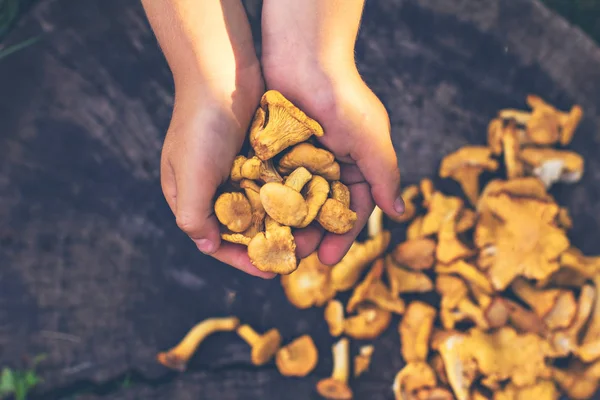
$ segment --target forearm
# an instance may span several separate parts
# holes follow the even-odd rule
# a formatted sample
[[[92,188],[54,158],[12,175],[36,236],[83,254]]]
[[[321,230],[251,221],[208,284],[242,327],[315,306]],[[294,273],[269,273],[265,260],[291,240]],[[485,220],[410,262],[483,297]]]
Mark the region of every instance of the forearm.
[[[249,68],[259,68],[253,45],[251,32],[245,11],[240,0],[141,0],[150,23],[169,65],[174,77],[176,89],[192,85],[209,87],[216,84],[221,85],[229,80],[234,85],[239,72]]]
[[[263,58],[276,59],[290,57],[308,59],[326,64],[334,63],[338,65],[344,63],[349,65],[354,63],[354,48],[365,0],[264,0],[262,20],[263,42]]]

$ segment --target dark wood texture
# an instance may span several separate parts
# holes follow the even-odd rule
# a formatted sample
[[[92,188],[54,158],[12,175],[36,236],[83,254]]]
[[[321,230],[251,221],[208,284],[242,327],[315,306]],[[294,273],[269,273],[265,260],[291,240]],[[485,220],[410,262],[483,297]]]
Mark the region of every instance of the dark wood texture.
[[[247,276],[198,253],[192,243],[177,228],[160,191],[158,168],[161,145],[173,102],[171,77],[137,0],[48,0],[37,3],[9,38],[8,44],[42,33],[42,41],[0,62],[0,365],[19,366],[24,355],[48,354],[40,370],[45,382],[39,390],[45,400],[84,386],[84,381],[101,384],[137,370],[145,381],[107,396],[111,399],[304,399],[314,397],[313,384],[331,371],[331,341],[319,309],[299,311],[287,303],[277,280],[265,281]],[[556,187],[557,199],[571,208],[576,225],[570,236],[587,254],[597,251],[600,208],[600,50],[587,37],[542,6],[537,0],[379,0],[368,2],[356,51],[362,74],[388,108],[405,185],[435,174],[442,155],[468,143],[484,143],[487,122],[500,107],[523,107],[526,93],[536,93],[565,109],[577,101],[587,113],[572,146],[587,158],[586,173],[580,185]],[[273,365],[257,369],[250,366],[247,346],[233,335],[211,336],[190,364],[190,372],[180,377],[168,376],[155,362],[156,352],[174,345],[194,323],[206,317],[235,314],[261,331],[277,326],[286,340],[307,332],[314,336],[323,357],[313,376],[304,380],[280,378]],[[392,399],[391,382],[401,364],[396,323],[376,342],[373,369],[352,384],[359,398]],[[256,0],[247,3],[257,39],[260,14]],[[96,396],[84,395],[72,398],[91,399]]]

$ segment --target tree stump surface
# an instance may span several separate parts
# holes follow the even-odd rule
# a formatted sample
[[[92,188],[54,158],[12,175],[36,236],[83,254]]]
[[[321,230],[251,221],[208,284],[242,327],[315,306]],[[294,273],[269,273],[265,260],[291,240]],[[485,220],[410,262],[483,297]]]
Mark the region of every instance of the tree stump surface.
[[[47,0],[36,4],[8,38],[8,44],[42,34],[40,42],[0,61],[0,276],[0,365],[19,366],[24,356],[48,355],[39,370],[45,381],[38,391],[40,399],[100,399],[100,395],[82,394],[84,387],[105,392],[131,372],[140,378],[132,387],[117,386],[108,397],[115,400],[144,399],[315,399],[314,383],[331,372],[331,344],[321,309],[296,310],[285,298],[278,280],[265,281],[246,275],[200,254],[177,226],[161,194],[159,179],[159,154],[174,100],[171,76],[138,0]],[[535,93],[564,110],[578,102],[586,114],[571,147],[586,157],[586,172],[580,184],[556,186],[553,195],[571,210],[575,225],[570,234],[573,243],[589,255],[597,251],[600,216],[600,50],[588,37],[534,0],[396,0],[367,2],[356,51],[361,73],[390,112],[393,136],[405,185],[436,174],[442,156],[468,143],[485,143],[487,123],[501,107],[525,108],[525,95]],[[278,327],[286,341],[305,333],[312,334],[322,357],[312,376],[302,379],[281,378],[273,363],[259,369],[250,365],[248,347],[232,333],[207,338],[183,375],[173,374],[156,364],[156,352],[170,348],[197,322],[210,316],[236,315],[260,331]],[[358,398],[392,399],[392,379],[402,366],[396,320],[376,341],[372,369],[351,384]],[[260,38],[258,1],[246,2],[256,38]],[[354,355],[361,343],[352,341]]]

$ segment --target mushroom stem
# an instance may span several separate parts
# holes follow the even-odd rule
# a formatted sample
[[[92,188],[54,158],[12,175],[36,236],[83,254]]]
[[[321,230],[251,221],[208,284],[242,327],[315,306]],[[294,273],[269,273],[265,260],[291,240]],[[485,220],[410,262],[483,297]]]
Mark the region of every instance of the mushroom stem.
[[[246,324],[242,325],[237,328],[237,334],[252,347],[255,344],[259,341],[261,337],[253,328]]]
[[[383,211],[377,206],[375,206],[368,220],[368,236],[373,237],[380,233],[382,229],[383,221]]]
[[[209,335],[219,331],[233,331],[239,324],[239,319],[235,317],[226,317],[222,318],[213,318],[207,319],[195,325],[177,345],[168,351],[159,353],[157,358],[160,363],[169,368],[181,371],[186,370],[186,364],[193,355],[198,347],[204,340]]]
[[[306,168],[302,167],[298,167],[289,175],[285,181],[285,186],[289,187],[299,192],[301,191],[304,186],[312,179],[312,175]]]
[[[345,383],[347,383],[349,375],[349,340],[346,338],[342,338],[332,346],[333,364],[332,379]]]

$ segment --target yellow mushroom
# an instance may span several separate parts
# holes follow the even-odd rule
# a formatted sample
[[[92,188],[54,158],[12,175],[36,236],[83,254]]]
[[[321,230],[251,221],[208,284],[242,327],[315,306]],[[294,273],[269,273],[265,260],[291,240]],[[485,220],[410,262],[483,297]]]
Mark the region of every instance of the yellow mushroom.
[[[335,337],[339,336],[343,333],[344,329],[344,323],[345,319],[344,312],[344,307],[342,303],[338,300],[332,299],[327,304],[324,310],[324,318],[328,326],[329,331],[331,336]]]
[[[276,365],[280,373],[285,376],[299,377],[303,377],[309,374],[316,367],[318,359],[318,351],[312,339],[309,335],[302,335],[277,351],[275,358]]]
[[[246,324],[238,327],[237,330],[237,334],[246,342],[251,346],[251,360],[254,365],[260,366],[271,360],[280,347],[282,339],[278,330],[274,328],[260,335],[250,326]]]
[[[348,385],[349,373],[349,340],[346,338],[341,338],[332,346],[333,364],[333,369],[331,377],[323,379],[318,382],[316,387],[319,394],[326,399],[337,400],[349,400],[353,398],[353,394],[352,391]]]
[[[340,165],[336,162],[333,154],[327,150],[315,147],[312,143],[304,142],[296,145],[287,152],[279,161],[279,171],[283,174],[288,174],[295,169],[299,167],[304,167],[309,170],[312,174],[321,176],[329,181],[336,181],[340,179]]]
[[[358,377],[368,370],[371,362],[372,356],[374,352],[374,345],[364,345],[360,347],[359,352],[354,358],[354,367],[353,369],[354,373],[354,377]]]
[[[291,228],[279,224],[268,216],[265,221],[266,231],[258,233],[248,244],[248,255],[253,265],[260,270],[264,272],[271,272],[284,275],[289,274],[297,269],[298,266],[295,252],[296,246],[294,239],[291,233]]]

